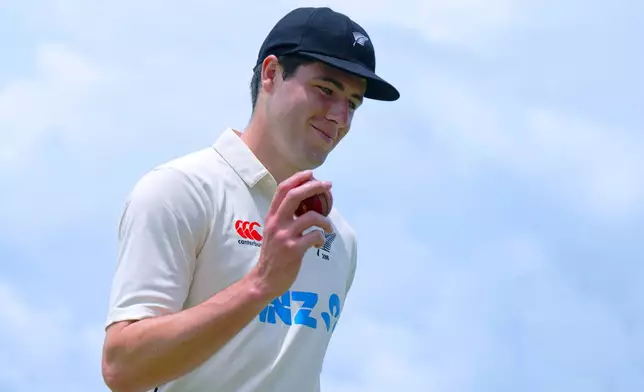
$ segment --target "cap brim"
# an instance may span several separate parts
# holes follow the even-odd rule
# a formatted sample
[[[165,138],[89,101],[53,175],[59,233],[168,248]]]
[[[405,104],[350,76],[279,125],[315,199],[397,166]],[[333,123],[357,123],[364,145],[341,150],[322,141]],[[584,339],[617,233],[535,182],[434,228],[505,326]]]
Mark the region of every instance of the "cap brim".
[[[334,67],[355,75],[365,78],[367,81],[367,85],[364,97],[375,100],[384,101],[396,101],[400,96],[399,91],[392,85],[380,77],[365,66],[345,60],[334,57],[308,52],[297,52],[297,54],[315,59]]]

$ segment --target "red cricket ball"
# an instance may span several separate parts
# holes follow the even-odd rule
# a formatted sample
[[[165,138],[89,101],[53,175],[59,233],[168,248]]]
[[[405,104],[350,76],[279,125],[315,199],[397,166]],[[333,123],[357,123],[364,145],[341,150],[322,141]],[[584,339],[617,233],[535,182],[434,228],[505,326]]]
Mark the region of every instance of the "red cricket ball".
[[[330,191],[323,194],[318,194],[310,197],[302,201],[296,210],[294,215],[299,216],[311,210],[315,211],[324,216],[328,216],[331,211],[332,207],[333,199]]]

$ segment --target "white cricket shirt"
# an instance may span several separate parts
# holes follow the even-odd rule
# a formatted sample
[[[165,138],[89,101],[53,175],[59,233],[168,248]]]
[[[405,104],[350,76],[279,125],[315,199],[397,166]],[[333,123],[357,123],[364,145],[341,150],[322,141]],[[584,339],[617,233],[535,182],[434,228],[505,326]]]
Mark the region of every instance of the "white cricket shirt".
[[[119,251],[106,326],[118,321],[137,320],[178,312],[202,302],[243,277],[257,262],[261,248],[264,219],[276,188],[276,182],[234,130],[226,129],[211,147],[188,154],[159,166],[141,178],[129,196],[119,225]],[[158,388],[159,392],[182,392],[319,391],[320,375],[329,340],[342,311],[347,293],[352,283],[356,266],[356,238],[353,230],[334,207],[330,215],[334,230],[322,249],[311,248],[305,255],[301,271],[289,291],[274,300],[225,346],[202,365],[184,376]]]

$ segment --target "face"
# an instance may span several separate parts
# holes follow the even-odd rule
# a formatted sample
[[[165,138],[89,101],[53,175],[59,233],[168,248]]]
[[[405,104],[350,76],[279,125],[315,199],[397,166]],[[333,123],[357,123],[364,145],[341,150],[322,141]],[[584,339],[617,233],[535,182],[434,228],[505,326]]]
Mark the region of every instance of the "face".
[[[302,170],[316,168],[324,162],[327,156],[349,132],[354,114],[362,102],[366,84],[366,80],[320,63],[314,63],[300,66],[295,74],[286,80],[282,80],[282,71],[275,60],[273,75],[268,67],[264,78],[263,83],[267,83],[266,114],[272,139],[282,158],[287,159],[296,170]]]

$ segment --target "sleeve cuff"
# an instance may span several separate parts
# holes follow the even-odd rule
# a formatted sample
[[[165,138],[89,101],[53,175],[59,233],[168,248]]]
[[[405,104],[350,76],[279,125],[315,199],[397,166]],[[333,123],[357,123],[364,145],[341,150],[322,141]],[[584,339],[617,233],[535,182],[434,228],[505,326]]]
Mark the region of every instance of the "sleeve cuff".
[[[109,314],[105,324],[105,328],[117,322],[131,320],[137,321],[148,318],[156,317],[165,314],[159,310],[154,310],[144,305],[137,305],[126,308],[115,309]]]

